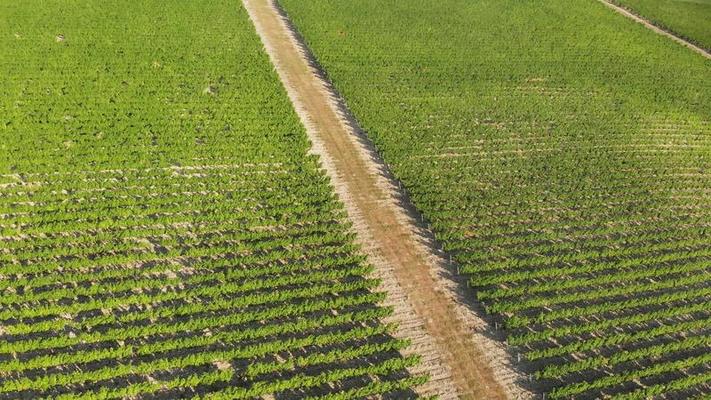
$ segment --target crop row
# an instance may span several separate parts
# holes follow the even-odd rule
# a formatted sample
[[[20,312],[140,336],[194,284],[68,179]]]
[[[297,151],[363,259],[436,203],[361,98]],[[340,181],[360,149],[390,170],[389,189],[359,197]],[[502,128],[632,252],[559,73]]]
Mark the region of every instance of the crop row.
[[[698,356],[708,350],[709,306],[711,275],[711,208],[709,203],[711,155],[711,90],[708,60],[623,18],[598,2],[585,0],[536,2],[504,1],[417,0],[406,5],[369,0],[349,2],[280,0],[281,5],[401,186],[460,273],[465,274],[472,291],[499,327],[503,325],[511,351],[520,355],[521,369],[540,379],[530,384],[532,390],[559,398],[602,398],[707,393],[708,358]]]
[[[0,35],[11,39],[0,44],[4,62],[0,66],[0,108],[7,111],[0,122],[0,398],[92,399],[191,398],[195,399],[274,398],[352,399],[375,395],[410,398],[427,377],[409,373],[420,357],[400,354],[409,342],[393,336],[394,325],[381,322],[391,314],[366,259],[355,242],[346,215],[316,157],[307,153],[310,143],[244,9],[227,0],[176,3],[171,5],[74,2],[50,1],[0,4]]]

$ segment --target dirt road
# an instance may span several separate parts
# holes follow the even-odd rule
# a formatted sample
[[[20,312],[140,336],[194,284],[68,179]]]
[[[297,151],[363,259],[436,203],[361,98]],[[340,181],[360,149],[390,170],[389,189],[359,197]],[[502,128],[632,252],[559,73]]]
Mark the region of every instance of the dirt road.
[[[637,22],[642,24],[656,33],[666,36],[698,53],[707,58],[711,59],[711,53],[676,35],[655,25],[646,19],[630,11],[607,0],[598,0],[610,8],[623,15]]]
[[[410,212],[398,202],[398,193],[388,172],[373,150],[372,145],[351,118],[323,75],[314,65],[310,53],[304,46],[279,8],[269,0],[242,0],[245,5],[313,143],[313,152],[319,155],[341,200],[345,203],[349,216],[353,221],[360,242],[383,281],[382,289],[388,292],[389,302],[395,309],[393,320],[401,326],[394,335],[412,339],[414,344],[408,351],[422,354],[425,362],[411,373],[427,372],[432,376],[431,382],[420,390],[423,395],[437,394],[442,398],[486,399],[525,398],[530,396],[513,382],[519,377],[507,366],[509,361],[502,345],[483,334],[487,325],[461,303],[462,295],[456,293],[457,285],[447,281],[444,260],[424,242]]]

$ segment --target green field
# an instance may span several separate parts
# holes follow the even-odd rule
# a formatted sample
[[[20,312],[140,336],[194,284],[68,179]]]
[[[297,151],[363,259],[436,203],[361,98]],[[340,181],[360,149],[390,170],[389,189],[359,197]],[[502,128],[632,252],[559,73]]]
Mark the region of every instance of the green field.
[[[310,144],[244,10],[234,1],[150,2],[33,0],[0,4],[0,282],[0,399],[123,399],[354,398],[380,393],[386,398],[408,398],[425,378],[409,376],[405,368],[417,362],[398,353],[406,343],[393,337],[380,319],[391,311],[376,306],[385,295],[374,291],[377,282],[366,277],[371,269],[355,245],[345,214],[315,156],[306,155]]]
[[[656,25],[692,42],[711,52],[711,0],[613,0],[614,3],[618,4],[651,21]]]
[[[504,325],[512,354],[521,354],[520,368],[534,378],[531,387],[549,399],[610,397],[640,399],[662,394],[673,400],[708,395],[711,387],[711,61],[592,0],[455,0],[388,2],[373,0],[279,0],[355,116],[447,250],[470,280],[473,295],[482,302],[494,321]]]

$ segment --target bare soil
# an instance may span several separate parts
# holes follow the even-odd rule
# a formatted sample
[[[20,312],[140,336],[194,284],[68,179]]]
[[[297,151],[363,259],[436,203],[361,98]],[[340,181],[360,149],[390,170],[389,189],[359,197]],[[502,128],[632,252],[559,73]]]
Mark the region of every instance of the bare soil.
[[[393,335],[411,339],[413,343],[406,352],[422,354],[424,363],[410,371],[414,374],[429,373],[432,381],[417,391],[422,395],[438,395],[443,399],[485,399],[528,398],[533,396],[517,384],[521,377],[511,367],[511,358],[502,343],[495,338],[490,326],[474,312],[475,306],[465,304],[473,296],[462,291],[466,283],[452,273],[452,269],[433,243],[431,232],[423,232],[385,165],[320,70],[299,37],[273,0],[242,0],[313,143],[312,153],[318,154],[355,227],[358,240],[382,281],[381,289],[388,292],[386,304],[395,308],[392,320],[400,326]]]

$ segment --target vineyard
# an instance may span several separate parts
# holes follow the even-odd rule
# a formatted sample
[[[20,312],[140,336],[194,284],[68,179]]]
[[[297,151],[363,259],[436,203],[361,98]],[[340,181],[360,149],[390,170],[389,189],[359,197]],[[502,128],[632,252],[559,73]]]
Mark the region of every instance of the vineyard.
[[[639,15],[651,21],[656,25],[672,32],[707,50],[711,51],[711,14],[711,1],[705,0],[688,1],[684,0],[612,0],[613,3],[622,6]]]
[[[400,355],[407,342],[390,334],[393,326],[380,322],[391,310],[379,306],[386,294],[378,292],[368,264],[356,245],[344,212],[315,156],[307,154],[311,145],[244,9],[237,2],[224,0],[171,2],[169,7],[157,2],[31,0],[0,3],[0,211],[0,399],[285,399],[292,398],[347,399],[374,396],[397,399],[414,397],[413,389],[427,379],[407,372],[419,357]]]
[[[268,0],[220,0],[159,2],[29,0],[0,2],[0,325],[0,399],[333,399],[487,398],[586,399],[709,399],[711,384],[711,60],[631,19],[596,0],[358,0],[279,0],[275,9]],[[663,28],[709,50],[711,3],[707,1],[611,0]]]
[[[711,388],[711,63],[701,56],[594,1],[420,0],[401,2],[326,0],[279,0],[283,8],[346,103],[462,274],[469,276],[470,292],[486,309],[493,325],[504,331],[510,351],[527,377],[523,383],[547,399],[585,399],[708,398]],[[708,34],[708,24],[696,24]]]

